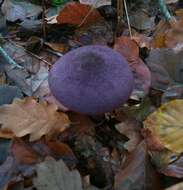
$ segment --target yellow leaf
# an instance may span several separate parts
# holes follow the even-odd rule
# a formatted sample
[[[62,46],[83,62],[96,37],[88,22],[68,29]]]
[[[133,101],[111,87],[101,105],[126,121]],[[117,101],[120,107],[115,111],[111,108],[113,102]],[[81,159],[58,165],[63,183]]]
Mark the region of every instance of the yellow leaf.
[[[16,137],[22,137],[26,135],[30,134],[30,141],[38,140],[41,136],[45,135],[50,136],[56,133],[57,132],[62,132],[68,126],[70,122],[68,117],[66,114],[57,111],[57,106],[53,104],[47,104],[47,103],[43,101],[38,103],[37,101],[32,98],[26,98],[22,100],[15,100],[12,104],[0,106],[0,124],[2,125],[1,130],[1,137],[3,133],[3,131],[12,131]]]
[[[150,130],[155,137],[159,139],[162,144],[163,145],[168,149],[174,152],[181,153],[183,152],[183,104],[183,100],[179,99],[181,100],[174,100],[164,104],[157,110],[154,113],[150,114],[144,122],[144,126]]]

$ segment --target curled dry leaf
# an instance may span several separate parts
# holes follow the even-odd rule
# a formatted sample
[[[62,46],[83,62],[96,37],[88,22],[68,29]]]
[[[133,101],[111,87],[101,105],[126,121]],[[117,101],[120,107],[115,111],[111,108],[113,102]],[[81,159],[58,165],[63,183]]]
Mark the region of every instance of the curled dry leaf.
[[[91,7],[91,6],[78,3],[79,2],[69,2],[71,3],[67,3],[60,12],[57,18],[57,23],[60,24],[69,24],[79,26],[84,26],[92,24],[101,19],[102,19],[102,17],[98,11],[97,10],[97,9]]]
[[[182,118],[183,112],[183,108],[182,110],[183,104],[183,100],[179,99],[181,100],[174,100],[164,104],[158,109],[154,112],[148,116],[144,123],[145,130],[150,131],[151,137],[152,138],[156,139],[165,147],[173,152],[182,153],[183,151],[183,137],[182,139],[183,133],[183,116]]]
[[[16,100],[10,105],[5,105],[1,107],[0,108],[0,122],[2,125],[1,131],[3,136],[3,131],[12,131],[16,137],[22,137],[29,134],[30,136],[30,141],[38,140],[41,136],[45,135],[50,136],[56,133],[56,132],[60,132],[64,131],[66,127],[70,124],[70,122],[67,115],[63,113],[59,112],[57,112],[57,106],[53,104],[50,104],[50,105],[43,101],[38,103],[37,101],[31,98],[26,98],[22,100]]]

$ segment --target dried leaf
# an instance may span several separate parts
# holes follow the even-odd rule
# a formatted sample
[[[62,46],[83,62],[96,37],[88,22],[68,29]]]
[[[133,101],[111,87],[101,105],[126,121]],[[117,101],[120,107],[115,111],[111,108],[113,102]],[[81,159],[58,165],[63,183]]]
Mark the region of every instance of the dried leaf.
[[[161,101],[162,99],[162,103],[168,102],[168,101],[176,99],[183,99],[183,84],[176,84],[178,85],[174,85],[167,88],[167,89],[162,96]]]
[[[40,158],[40,156],[29,146],[25,143],[24,142],[23,140],[16,138],[18,139],[15,139],[12,145],[11,150],[14,157],[17,162],[17,163],[22,164],[33,164],[37,163],[41,161]]]
[[[94,44],[99,45],[107,45],[112,43],[113,41],[113,36],[114,36],[111,25],[107,22],[104,20],[100,21],[98,21],[95,23],[86,27],[82,27],[77,29],[75,32],[74,37],[73,35],[74,40],[75,40],[83,45],[90,45]]]
[[[151,72],[152,83],[152,87],[159,90],[166,90],[169,85],[177,83],[182,83],[183,81],[182,72],[183,64],[181,61],[183,57],[183,55],[182,51],[177,53],[172,49],[164,48],[160,48],[162,49],[152,49],[150,52],[149,56],[146,60],[148,66]]]
[[[116,38],[114,46],[114,49],[124,56],[130,64],[131,63],[132,63],[136,61],[139,57],[139,48],[136,42],[132,40],[131,39],[130,37],[122,36],[117,38]]]
[[[130,65],[132,72],[133,70],[135,81],[135,88],[133,92],[132,97],[134,96],[140,98],[144,96],[149,90],[151,83],[151,74],[148,68],[144,63],[139,57],[139,48],[136,42],[130,39],[129,37],[122,36],[118,38],[117,38],[115,42],[114,49],[124,56]]]
[[[158,139],[162,145],[173,152],[175,152],[179,153],[183,152],[183,137],[182,139],[183,133],[183,116],[182,118],[183,111],[182,106],[183,108],[183,100],[174,100],[164,104],[158,109],[147,117],[148,118],[144,121],[144,125],[145,129],[150,130],[154,138]]]
[[[140,142],[141,140],[140,129],[139,122],[138,122],[134,120],[127,120],[123,122],[117,125],[116,124],[116,129],[122,134],[126,135],[129,139],[129,141],[128,142],[124,144],[124,147],[130,152],[134,150],[135,150],[135,149]]]
[[[67,52],[69,47],[68,46],[67,44],[61,43],[53,43],[45,42],[44,44],[46,45],[55,51],[62,53],[66,53]]]
[[[51,136],[49,135],[53,135],[56,132],[61,132],[65,130],[65,129],[69,124],[69,120],[67,116],[63,113],[61,113],[57,112],[57,106],[53,104],[49,105],[45,102],[44,101],[40,102],[39,103],[35,100],[31,98],[26,98],[22,100],[16,100],[10,105],[5,105],[1,107],[0,108],[0,122],[2,125],[2,131],[5,130],[9,130],[13,132],[16,137],[22,137],[26,135],[30,134],[30,141],[38,140],[41,136],[46,135]]]
[[[13,103],[12,102],[14,98],[22,98],[23,96],[23,95],[18,87],[14,86],[6,85],[0,85],[0,105],[7,104]]]
[[[164,190],[182,190],[183,188],[183,182],[181,183],[179,183]]]
[[[179,178],[181,178],[182,180],[183,176],[183,156],[182,156],[175,161],[166,166],[161,168],[159,171],[160,172],[164,174],[165,175],[174,177]]]
[[[70,2],[66,4],[60,12],[57,18],[58,25],[59,24],[69,24],[79,26],[84,26],[92,24],[96,22],[97,21],[101,20],[102,18],[97,9],[91,7],[91,6],[78,3],[79,2]]]
[[[38,177],[34,179],[34,184],[38,190],[82,190],[82,187],[80,175],[78,171],[76,170],[70,171],[62,160],[60,160],[56,162],[53,158],[49,157],[48,156],[44,163],[43,162],[37,165],[37,173]]]
[[[124,166],[121,170],[115,177],[115,190],[142,190],[142,189],[146,190],[150,190],[155,189],[159,190],[159,183],[156,175],[148,159],[148,155],[146,146],[144,142],[141,142],[137,147],[135,151],[131,153]]]

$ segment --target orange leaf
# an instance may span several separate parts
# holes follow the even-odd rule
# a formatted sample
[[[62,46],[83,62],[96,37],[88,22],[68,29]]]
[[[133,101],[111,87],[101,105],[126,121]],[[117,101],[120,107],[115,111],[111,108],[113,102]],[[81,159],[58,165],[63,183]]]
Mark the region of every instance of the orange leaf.
[[[79,26],[84,26],[92,24],[101,19],[102,19],[102,17],[98,11],[94,8],[91,7],[91,6],[78,3],[79,2],[69,2],[71,3],[67,3],[60,12],[57,18],[58,25],[59,24],[69,24]]]
[[[41,160],[40,156],[28,145],[22,140],[17,138],[14,142],[11,149],[16,161],[21,164],[34,164],[40,162]]]

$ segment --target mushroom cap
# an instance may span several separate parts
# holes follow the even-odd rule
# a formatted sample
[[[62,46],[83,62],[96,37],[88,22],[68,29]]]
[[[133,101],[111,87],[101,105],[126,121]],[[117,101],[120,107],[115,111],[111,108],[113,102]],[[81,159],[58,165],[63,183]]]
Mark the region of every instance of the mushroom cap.
[[[133,89],[134,83],[133,75],[125,58],[117,52],[112,49],[105,46],[97,45],[88,45],[76,49],[69,52],[59,59],[55,63],[50,71],[48,80],[50,88],[52,93],[58,101],[71,110],[76,112],[85,114],[94,115],[100,114],[111,111],[118,107],[127,101]]]

